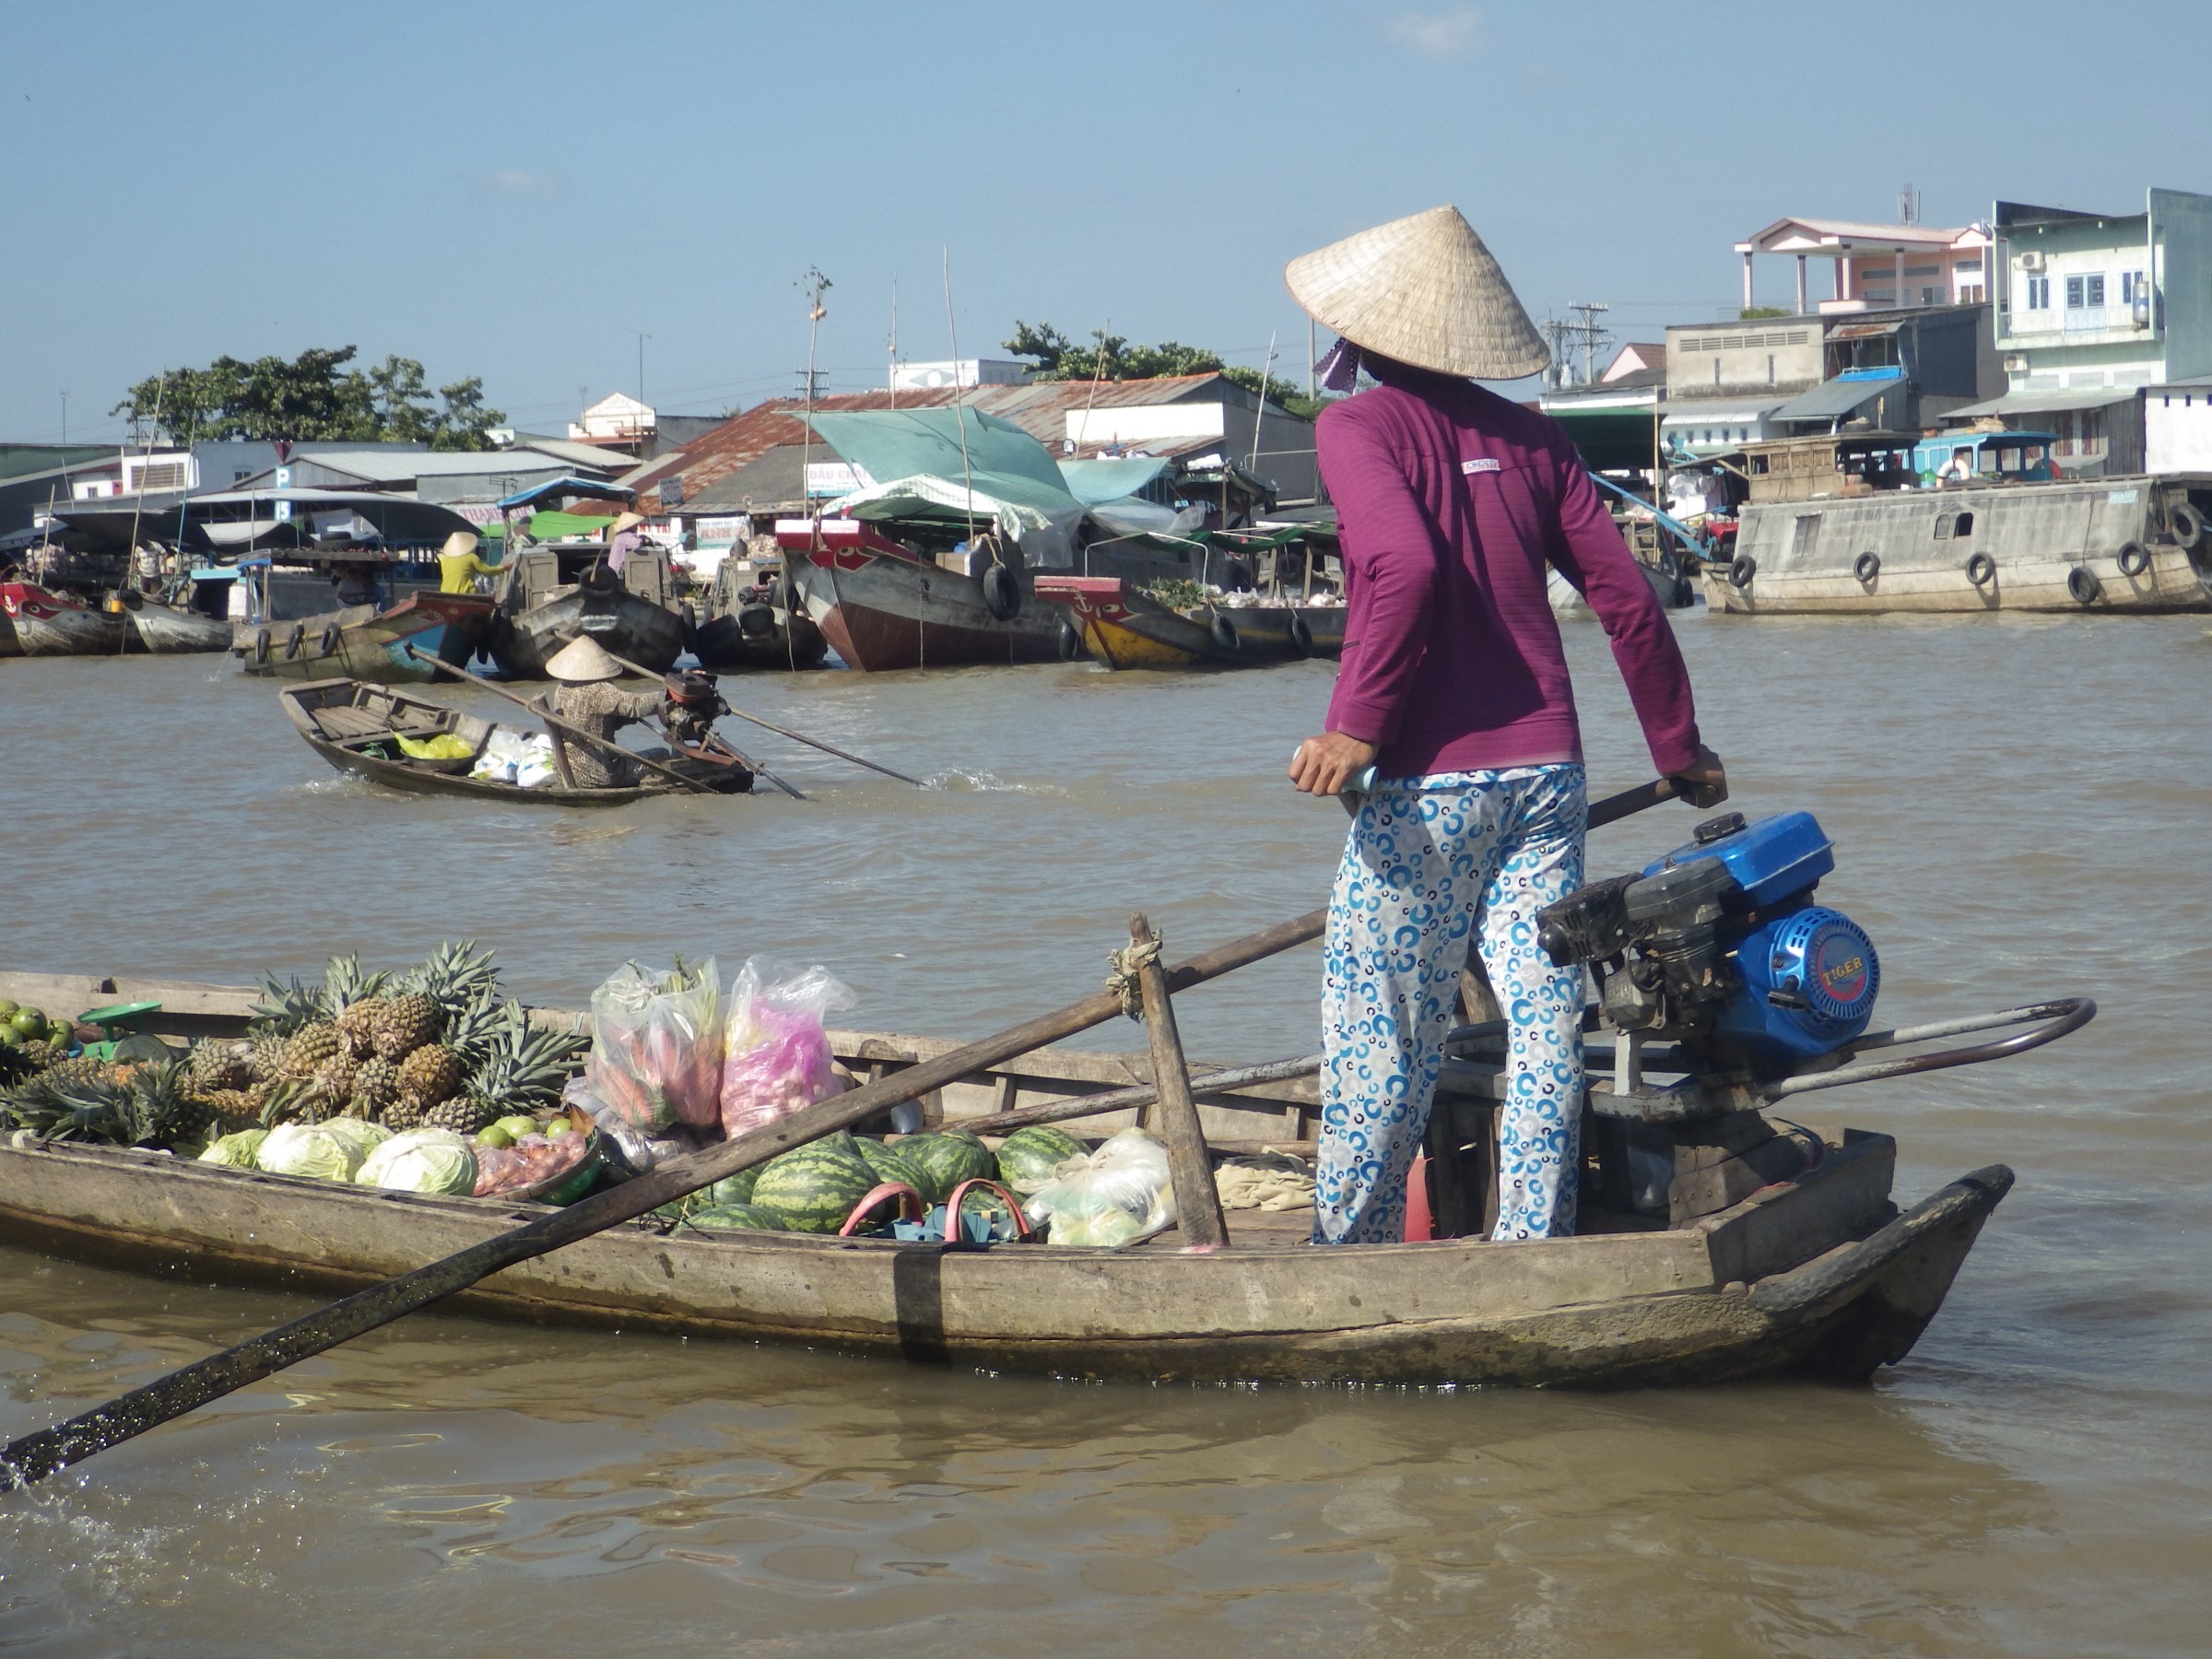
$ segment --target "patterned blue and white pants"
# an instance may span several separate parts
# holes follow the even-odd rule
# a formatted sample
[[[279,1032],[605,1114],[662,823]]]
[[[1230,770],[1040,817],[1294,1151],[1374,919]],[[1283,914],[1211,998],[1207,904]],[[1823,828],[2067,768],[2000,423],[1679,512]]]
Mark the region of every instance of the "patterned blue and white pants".
[[[1382,780],[1357,815],[1336,880],[1324,946],[1323,1108],[1314,1232],[1316,1242],[1395,1241],[1404,1236],[1406,1176],[1422,1144],[1471,935],[1509,1023],[1497,1241],[1571,1235],[1575,1223],[1583,1073],[1581,1036],[1583,971],[1556,967],[1536,943],[1535,913],[1582,883],[1586,782],[1579,763]]]

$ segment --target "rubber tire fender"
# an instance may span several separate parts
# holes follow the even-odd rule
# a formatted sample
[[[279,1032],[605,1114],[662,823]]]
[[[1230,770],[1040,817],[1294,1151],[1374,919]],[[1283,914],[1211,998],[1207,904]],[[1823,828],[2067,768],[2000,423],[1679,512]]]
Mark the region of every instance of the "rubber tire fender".
[[[1056,636],[1057,654],[1063,663],[1074,663],[1084,659],[1088,655],[1082,635],[1072,620],[1063,618]]]
[[[773,632],[775,626],[774,611],[770,606],[760,603],[750,603],[741,606],[736,613],[737,627],[743,635],[756,639],[767,637]]]
[[[1881,563],[1879,555],[1871,550],[1861,553],[1854,562],[1853,571],[1856,577],[1863,584],[1871,585],[1878,574]]]
[[[2206,516],[2189,501],[2175,501],[2169,510],[2169,521],[2175,542],[2185,550],[2194,550],[2204,539],[2206,524]]]
[[[265,626],[257,629],[252,648],[253,658],[256,665],[265,665],[270,659],[272,641],[269,629]]]
[[[1756,577],[1758,568],[1756,559],[1750,554],[1738,554],[1729,566],[1728,578],[1733,585],[1740,589],[1748,587]]]
[[[622,585],[621,576],[603,563],[595,563],[582,574],[578,586],[586,593],[604,597],[618,592]]]
[[[337,625],[333,623],[326,625],[319,637],[317,646],[318,654],[324,656],[336,655],[341,639],[341,633]]]
[[[2131,578],[2140,577],[2148,571],[2151,564],[2150,550],[2138,541],[2131,540],[2122,545],[2117,553],[2117,562],[2122,574]]]
[[[1004,564],[994,562],[982,572],[979,580],[984,606],[994,618],[1003,622],[1010,622],[1020,615],[1022,597],[1019,586],[1013,574]]]
[[[2077,567],[2070,571],[2067,580],[2067,588],[2070,595],[2080,605],[2086,606],[2094,604],[2100,594],[2101,586],[2097,577],[2085,567]]]
[[[1293,611],[1288,617],[1288,638],[1292,653],[1300,660],[1312,658],[1315,647],[1310,627],[1301,616]]]
[[[1209,635],[1216,647],[1224,653],[1235,653],[1241,651],[1241,637],[1233,623],[1217,609],[1212,615],[1208,627]]]
[[[296,659],[305,642],[305,627],[303,621],[295,624],[287,640],[283,653],[285,660],[289,661]]]
[[[1970,556],[1963,568],[1970,582],[1978,588],[1986,586],[1995,578],[1996,567],[1994,559],[1985,552],[1978,551]]]

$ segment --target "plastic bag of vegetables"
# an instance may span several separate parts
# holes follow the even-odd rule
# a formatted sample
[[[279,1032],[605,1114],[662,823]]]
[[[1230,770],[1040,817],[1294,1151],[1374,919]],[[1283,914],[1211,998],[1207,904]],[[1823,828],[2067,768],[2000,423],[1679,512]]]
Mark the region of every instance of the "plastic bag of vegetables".
[[[359,1142],[345,1132],[335,1132],[321,1124],[284,1124],[269,1131],[256,1154],[258,1168],[268,1173],[351,1182],[363,1162],[364,1153]]]
[[[468,1142],[457,1133],[441,1128],[424,1127],[390,1135],[361,1163],[356,1180],[359,1184],[424,1194],[472,1194],[477,1179],[477,1160]]]
[[[596,990],[592,998],[592,1047],[584,1076],[591,1092],[619,1119],[654,1137],[681,1125],[702,1127],[719,1124],[723,1039],[717,967],[712,958],[693,969],[680,960],[666,973],[628,963]]]
[[[732,1137],[779,1120],[841,1090],[843,1081],[835,1075],[824,1022],[829,1011],[851,1009],[856,1002],[852,991],[818,964],[800,972],[764,958],[753,957],[743,965],[733,989],[719,1092],[720,1123],[725,1135]]]
[[[1167,1227],[1177,1218],[1165,1146],[1141,1129],[1130,1128],[1112,1135],[1074,1168],[1067,1170],[1031,1194],[1024,1207],[1032,1223],[1046,1225],[1053,1244],[1112,1247]]]

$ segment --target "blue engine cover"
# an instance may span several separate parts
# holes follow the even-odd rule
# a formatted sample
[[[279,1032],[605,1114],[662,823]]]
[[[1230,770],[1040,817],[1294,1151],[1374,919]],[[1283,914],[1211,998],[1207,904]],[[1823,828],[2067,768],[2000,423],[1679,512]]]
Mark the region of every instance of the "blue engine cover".
[[[1797,810],[1763,818],[1730,835],[1704,843],[1693,843],[1677,849],[1645,869],[1646,876],[1698,859],[1719,859],[1754,906],[1768,907],[1797,892],[1808,890],[1833,869],[1832,844],[1811,814]]]
[[[1745,986],[1720,1017],[1717,1031],[1765,1065],[1785,1070],[1840,1048],[1866,1030],[1879,988],[1879,960],[1865,931],[1838,912],[1808,904],[1759,924],[1741,938],[1735,952]]]

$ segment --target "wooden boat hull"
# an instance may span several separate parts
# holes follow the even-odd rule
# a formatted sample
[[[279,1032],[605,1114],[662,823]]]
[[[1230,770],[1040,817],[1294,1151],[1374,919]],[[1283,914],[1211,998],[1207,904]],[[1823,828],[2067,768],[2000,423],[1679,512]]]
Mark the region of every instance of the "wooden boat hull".
[[[2212,535],[2194,552],[2170,539],[2159,504],[2195,492],[2212,499],[2212,480],[2121,479],[2009,484],[1749,504],[1742,510],[1735,569],[1750,559],[1749,580],[1737,583],[1726,564],[1707,565],[1701,577],[1709,606],[1738,614],[1938,613],[2128,611],[2150,613],[2212,609]],[[2147,562],[2133,573],[2122,568],[2122,553],[2133,547]],[[1989,561],[1979,583],[1967,567],[1979,556]],[[1858,572],[1866,553],[1879,561],[1865,577]]]
[[[0,585],[0,612],[6,613],[17,653],[32,656],[85,655],[116,655],[125,650],[127,636],[122,615],[61,602],[53,594],[29,583],[10,582]]]
[[[1036,602],[1030,571],[1015,572],[1023,603],[1012,619],[1002,620],[989,612],[979,579],[870,548],[823,548],[786,552],[787,569],[805,613],[849,667],[873,672],[930,667],[1055,661],[1059,619],[1054,607]]]
[[[574,589],[514,616],[503,615],[489,635],[490,654],[504,673],[514,677],[543,678],[547,661],[580,633],[587,633],[609,652],[658,674],[667,671],[686,646],[686,627],[680,615],[625,588],[602,596]]]
[[[1830,1130],[1816,1164],[1684,1225],[1501,1245],[1476,1240],[1314,1249],[1232,1215],[1229,1247],[1193,1254],[1164,1241],[1111,1251],[1019,1245],[960,1249],[782,1233],[664,1234],[651,1221],[629,1224],[505,1270],[456,1300],[460,1307],[530,1321],[795,1344],[994,1370],[1150,1381],[1625,1386],[1715,1382],[1793,1371],[1854,1382],[1903,1357],[1936,1313],[1985,1218],[2011,1186],[2011,1172],[1996,1165],[1952,1182],[1901,1216],[1889,1202],[1896,1144],[1886,1135]],[[352,1290],[474,1244],[538,1211],[511,1200],[424,1197],[201,1165],[154,1152],[0,1142],[0,1236],[30,1248],[161,1274],[319,1291]],[[213,1036],[240,1030],[253,993],[233,987],[0,974],[0,994],[63,1010],[114,1000],[159,1000],[153,1030]],[[927,1110],[989,1132],[989,1112],[1087,1091],[1136,1075],[1144,1059],[1045,1048],[925,1100]],[[833,1031],[832,1046],[856,1071],[910,1063],[949,1044]],[[1277,1084],[1215,1099],[1206,1114],[1279,1124],[1311,1085]]]
[[[994,1370],[1153,1381],[1621,1386],[1716,1382],[1799,1369],[1856,1381],[1909,1352],[2011,1177],[1991,1171],[1945,1188],[1908,1217],[1887,1218],[1887,1142],[1832,1159],[1818,1175],[1681,1230],[1500,1245],[1473,1241],[1331,1248],[1265,1245],[1194,1255],[1171,1250],[961,1249],[785,1234],[675,1235],[632,1224],[511,1268],[457,1300],[464,1308],[538,1322],[795,1344]],[[359,1288],[485,1240],[518,1218],[512,1201],[420,1197],[198,1165],[156,1154],[57,1147],[0,1148],[0,1237],[35,1249],[181,1277],[331,1292]],[[1849,1271],[1825,1272],[1787,1241],[1835,1237]]]
[[[236,625],[233,642],[247,674],[305,682],[336,677],[382,684],[424,683],[440,677],[436,668],[409,655],[407,650],[459,666],[471,661],[491,618],[493,602],[481,596],[415,593],[382,611],[358,606],[291,622]]]
[[[469,742],[479,751],[497,725],[473,715],[356,681],[336,678],[281,689],[278,700],[304,741],[336,770],[404,792],[555,806],[612,806],[662,794],[694,794],[650,773],[641,783],[629,786],[529,788],[401,759],[379,758],[359,747],[382,732],[404,730],[416,737],[444,731]],[[670,764],[713,785],[718,794],[749,791],[752,777],[697,765],[680,759]],[[396,743],[379,743],[389,751]]]
[[[226,621],[148,601],[139,610],[124,612],[133,649],[161,654],[223,652],[232,648],[233,626]]]
[[[823,665],[830,648],[826,636],[809,617],[771,606],[773,622],[768,631],[757,635],[746,632],[736,614],[727,613],[708,618],[692,632],[689,647],[702,667],[712,672],[747,672],[815,668]]]
[[[1037,596],[1063,609],[1090,657],[1114,669],[1179,669],[1268,665],[1315,657],[1335,658],[1342,650],[1346,612],[1342,606],[1220,606],[1203,621],[1169,607],[1124,578],[1040,575],[1036,580]]]

